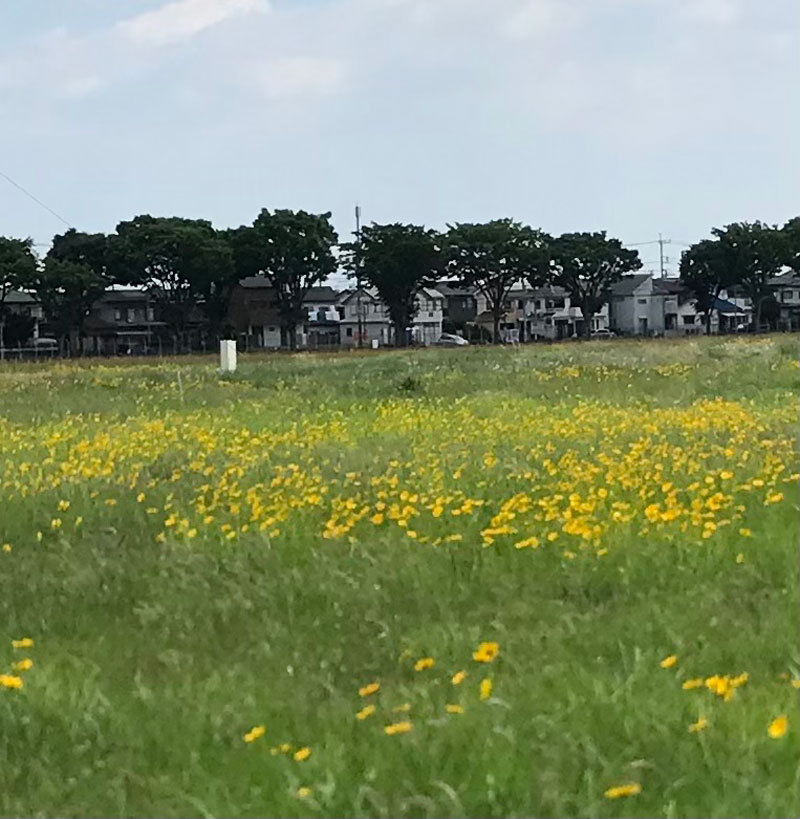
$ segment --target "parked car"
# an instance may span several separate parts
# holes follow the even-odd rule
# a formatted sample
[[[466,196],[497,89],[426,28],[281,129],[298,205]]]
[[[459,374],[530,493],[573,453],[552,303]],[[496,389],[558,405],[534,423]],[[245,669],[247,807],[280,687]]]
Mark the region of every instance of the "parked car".
[[[450,347],[463,346],[468,346],[469,342],[463,337],[453,334],[443,333],[435,343],[438,346],[446,346]]]
[[[597,329],[599,330],[592,331],[589,338],[596,339],[610,339],[615,337],[616,335],[614,332],[607,329]]]

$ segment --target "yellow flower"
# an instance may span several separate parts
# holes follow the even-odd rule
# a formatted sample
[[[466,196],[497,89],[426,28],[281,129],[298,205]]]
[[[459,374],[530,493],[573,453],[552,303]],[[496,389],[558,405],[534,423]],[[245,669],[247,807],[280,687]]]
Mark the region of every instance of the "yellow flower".
[[[777,739],[782,737],[786,734],[788,727],[788,720],[785,715],[781,715],[772,721],[768,727],[768,734],[770,738]]]
[[[737,564],[743,564],[745,559],[745,558],[743,553],[738,553],[735,560]]]
[[[10,689],[21,689],[23,686],[23,681],[19,676],[3,674],[0,674],[0,686]]]
[[[704,717],[699,717],[697,721],[691,724],[687,730],[691,733],[696,733],[701,731],[706,728],[708,724],[708,720]]]
[[[2,551],[8,553],[12,552],[12,546],[8,543],[3,543],[2,546]]]
[[[701,678],[692,678],[694,679],[689,679],[683,682],[682,687],[683,690],[689,690],[699,688],[704,685],[704,680]]]
[[[137,495],[136,499],[138,503],[142,503],[145,499],[145,493],[141,492]]]
[[[254,727],[243,736],[244,742],[249,743],[253,742],[264,735],[266,730],[265,725],[258,725]]]
[[[289,753],[291,750],[291,745],[288,743],[282,743],[279,747],[279,751],[282,753]]]
[[[495,642],[482,642],[473,654],[473,659],[477,662],[487,663],[492,662],[499,652],[499,644]]]
[[[791,685],[796,689],[800,689],[800,680],[796,678],[791,680]]]
[[[609,799],[616,799],[622,797],[637,795],[641,792],[641,785],[637,783],[630,783],[627,784],[611,787],[604,792],[604,796]]]
[[[491,695],[493,687],[492,679],[486,678],[481,681],[479,691],[479,696],[481,701],[487,701]]]
[[[57,507],[59,511],[66,511],[69,509],[70,503],[68,500],[60,500]]]
[[[740,528],[739,530],[739,534],[744,537],[749,537],[753,534],[749,528]]]
[[[27,637],[17,640],[12,640],[12,648],[28,648],[33,647],[34,643],[33,639]]]
[[[397,706],[392,710],[395,712],[402,713],[406,713],[410,711],[411,707],[409,703],[405,703]]]
[[[358,692],[360,697],[365,697],[375,693],[380,689],[380,685],[377,681],[364,686],[360,688]]]
[[[448,714],[463,714],[464,710],[463,706],[456,704],[446,704],[445,709]]]
[[[661,668],[668,669],[674,666],[677,662],[677,655],[670,655],[661,660],[659,664]]]
[[[299,799],[305,799],[309,797],[312,793],[312,788],[305,786],[303,786],[297,789],[296,794]]]
[[[13,670],[18,671],[26,671],[33,667],[33,660],[29,658],[25,658],[13,664]]]
[[[453,685],[459,685],[464,680],[467,675],[467,672],[462,670],[456,673],[452,676],[451,681]]]
[[[411,722],[407,721],[404,721],[384,726],[384,732],[388,735],[392,735],[410,732],[413,727]]]
[[[357,712],[356,717],[359,720],[363,720],[374,714],[376,709],[374,705],[368,705]]]
[[[742,673],[730,679],[730,683],[731,687],[735,688],[740,687],[745,684],[749,680],[749,676],[748,672],[742,672]]]
[[[418,659],[414,666],[414,670],[418,672],[424,670],[431,668],[435,665],[435,659],[428,657]]]
[[[300,762],[304,761],[309,758],[312,753],[310,747],[302,747],[296,751],[293,755],[294,760]]]

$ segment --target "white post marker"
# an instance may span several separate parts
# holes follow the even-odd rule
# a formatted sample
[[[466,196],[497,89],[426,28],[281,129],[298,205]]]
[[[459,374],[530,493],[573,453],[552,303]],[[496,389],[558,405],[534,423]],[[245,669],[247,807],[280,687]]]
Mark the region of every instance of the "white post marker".
[[[372,349],[378,349],[379,347],[379,340],[377,339],[373,339],[372,342]]]
[[[225,373],[235,372],[237,365],[237,352],[235,340],[220,340],[220,372]]]

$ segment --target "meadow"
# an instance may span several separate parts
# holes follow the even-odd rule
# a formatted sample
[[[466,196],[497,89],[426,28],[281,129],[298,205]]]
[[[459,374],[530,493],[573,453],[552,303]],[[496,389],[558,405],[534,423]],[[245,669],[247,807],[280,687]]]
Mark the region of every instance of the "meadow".
[[[798,338],[778,336],[355,354],[244,357],[236,374],[221,378],[212,359],[12,365],[0,369],[0,814],[15,816],[553,816],[778,817],[798,815]]]

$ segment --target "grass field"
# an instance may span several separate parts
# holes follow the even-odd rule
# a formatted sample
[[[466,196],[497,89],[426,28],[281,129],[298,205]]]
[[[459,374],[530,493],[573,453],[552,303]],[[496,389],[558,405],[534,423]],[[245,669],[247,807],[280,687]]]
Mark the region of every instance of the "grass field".
[[[798,812],[798,592],[797,337],[625,342],[355,355],[247,358],[233,377],[221,379],[210,360],[14,366],[0,368],[0,727],[0,814],[35,816],[796,816]]]

